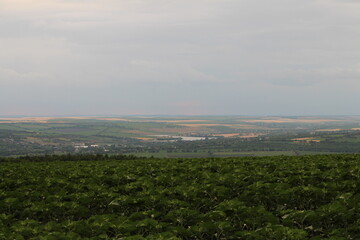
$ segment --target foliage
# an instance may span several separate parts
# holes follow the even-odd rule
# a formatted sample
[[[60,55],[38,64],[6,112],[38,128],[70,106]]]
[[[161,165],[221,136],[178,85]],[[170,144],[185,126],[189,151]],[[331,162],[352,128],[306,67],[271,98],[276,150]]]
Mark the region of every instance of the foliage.
[[[116,161],[109,157],[89,156],[81,161],[57,161],[39,162],[34,161],[4,162],[0,164],[0,239],[174,239],[236,239],[253,240],[272,239],[276,240],[327,239],[360,239],[360,155],[319,155],[315,156],[287,157],[283,156],[258,158],[194,159],[139,159]],[[82,161],[93,159],[98,161]]]

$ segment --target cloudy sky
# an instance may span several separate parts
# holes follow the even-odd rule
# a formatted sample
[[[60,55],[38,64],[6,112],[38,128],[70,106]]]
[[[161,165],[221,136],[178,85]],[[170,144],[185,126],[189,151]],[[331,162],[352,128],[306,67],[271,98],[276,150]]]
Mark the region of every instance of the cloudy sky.
[[[113,114],[119,115],[136,114],[190,114],[283,115],[327,115],[360,114],[360,1],[352,0],[154,0],[0,0],[0,115],[90,115]]]

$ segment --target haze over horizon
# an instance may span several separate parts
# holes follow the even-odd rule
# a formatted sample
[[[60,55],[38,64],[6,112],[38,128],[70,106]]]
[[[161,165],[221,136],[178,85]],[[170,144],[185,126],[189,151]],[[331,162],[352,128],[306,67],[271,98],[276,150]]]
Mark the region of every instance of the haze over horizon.
[[[360,115],[360,55],[360,1],[350,0],[276,0],[272,1],[258,0],[200,0],[196,1],[162,0],[101,0],[0,0],[0,115],[230,115]]]
[[[109,114],[87,115],[78,115],[74,114],[70,115],[28,115],[0,115],[0,120],[13,119],[19,118],[20,119],[25,119],[29,120],[33,119],[35,121],[43,119],[71,118],[88,119],[104,119],[120,118],[135,118],[139,119],[144,118],[144,119],[151,118],[170,118],[179,119],[181,118],[188,119],[194,118],[198,120],[203,117],[207,118],[208,117],[214,118],[221,117],[233,117],[241,119],[241,118],[258,119],[256,118],[271,119],[286,119],[290,118],[299,119],[322,119],[329,120],[334,119],[345,120],[356,119],[360,119],[360,115],[241,115],[219,114],[215,115],[195,114],[158,114],[152,114],[154,115],[146,114],[135,114],[123,115]]]

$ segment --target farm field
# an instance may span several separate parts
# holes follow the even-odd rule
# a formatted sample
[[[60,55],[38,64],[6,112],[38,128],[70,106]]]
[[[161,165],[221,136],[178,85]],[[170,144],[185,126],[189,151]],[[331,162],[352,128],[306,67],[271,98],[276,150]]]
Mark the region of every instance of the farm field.
[[[124,117],[36,117],[14,118],[0,118],[0,156],[10,156],[23,155],[80,153],[123,154],[127,153],[158,157],[187,157],[238,156],[251,155],[257,156],[268,155],[300,155],[307,152],[324,153],[354,153],[360,151],[360,117],[256,117],[234,116],[198,116],[194,117],[184,116],[144,116],[128,116]]]
[[[321,239],[344,240],[360,239],[359,225],[360,221],[360,155],[329,155],[226,158],[184,159],[142,159],[112,160],[110,156],[101,161],[94,161],[90,155],[86,159],[72,156],[58,158],[56,156],[24,158],[18,163],[13,159],[2,159],[0,166],[0,239],[175,239],[233,239],[256,240],[268,239],[313,240]]]
[[[230,116],[210,116],[188,117],[133,117],[129,116],[120,118],[110,117],[44,117],[4,118],[0,118],[0,129],[7,130],[14,130],[30,132],[40,134],[56,135],[57,134],[75,136],[73,135],[83,136],[126,137],[156,139],[158,135],[172,135],[187,136],[196,135],[211,136],[234,137],[257,137],[269,132],[286,129],[291,129],[295,127],[299,129],[310,129],[321,132],[334,132],[344,130],[358,130],[360,126],[360,117],[272,117],[252,117]]]
[[[309,155],[318,155],[320,152],[302,151],[251,151],[245,152],[247,151],[241,152],[223,151],[213,152],[199,151],[194,153],[178,152],[174,152],[170,153],[163,151],[162,152],[152,153],[136,153],[131,155],[139,157],[144,157],[167,158],[197,158],[220,157],[238,157],[255,156],[259,157],[264,156],[288,156]],[[319,154],[335,154],[337,153],[331,152],[323,152]],[[128,153],[130,155],[132,154]]]

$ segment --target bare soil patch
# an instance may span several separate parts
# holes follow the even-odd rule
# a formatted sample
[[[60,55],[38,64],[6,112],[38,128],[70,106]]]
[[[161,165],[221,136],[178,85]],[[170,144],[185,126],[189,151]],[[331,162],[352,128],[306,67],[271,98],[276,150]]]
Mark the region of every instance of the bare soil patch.
[[[235,137],[239,137],[240,134],[238,133],[229,133],[227,134],[214,134],[211,136],[219,136],[227,138]]]
[[[302,142],[321,142],[321,140],[313,138],[306,137],[308,138],[296,138],[292,139],[293,141]]]
[[[332,132],[341,131],[344,129],[322,129],[318,130],[315,131],[319,132]]]

